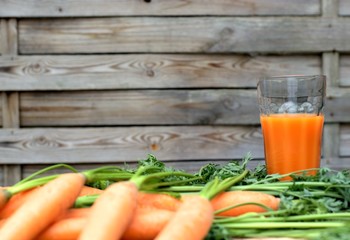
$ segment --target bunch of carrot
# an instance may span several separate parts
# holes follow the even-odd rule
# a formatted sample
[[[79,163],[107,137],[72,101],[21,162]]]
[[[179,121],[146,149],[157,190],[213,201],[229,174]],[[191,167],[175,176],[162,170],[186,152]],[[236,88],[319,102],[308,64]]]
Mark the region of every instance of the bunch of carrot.
[[[140,239],[203,239],[209,231],[214,221],[216,215],[229,216],[238,215],[248,211],[262,212],[267,208],[277,210],[279,199],[267,194],[238,191],[225,192],[225,190],[243,179],[248,171],[243,171],[240,175],[222,180],[216,178],[204,185],[202,190],[193,194],[185,194],[177,197],[167,193],[162,193],[158,186],[171,185],[163,182],[157,185],[155,180],[176,175],[188,177],[187,182],[199,178],[190,174],[179,172],[159,172],[156,167],[141,168],[135,173],[127,175],[112,167],[106,167],[82,172],[78,172],[73,169],[73,173],[66,173],[37,178],[33,175],[15,185],[0,190],[0,233],[1,239],[8,240],[16,239],[20,240],[33,239],[46,240],[61,239],[101,239],[105,240],[112,239]],[[86,183],[99,179],[114,179],[113,183],[104,190],[90,187]],[[237,206],[260,194],[260,199],[253,199],[266,207],[250,204],[250,206]],[[150,169],[156,170],[150,173],[143,174]],[[80,203],[85,208],[78,208]],[[230,206],[235,208],[230,210]]]
[[[320,214],[308,212],[308,214],[300,212],[301,204],[318,205],[319,197],[344,199],[345,207],[350,197],[348,175],[337,175],[336,184],[331,183],[304,181],[279,182],[276,176],[267,176],[254,180],[255,176],[243,167],[232,164],[214,171],[212,167],[201,169],[199,174],[191,174],[180,171],[167,169],[152,157],[148,161],[134,170],[126,170],[108,166],[81,172],[69,166],[62,164],[43,169],[12,186],[0,189],[0,239],[7,240],[17,239],[22,240],[30,239],[47,240],[121,239],[126,240],[141,239],[227,239],[234,237],[287,236],[284,232],[290,231],[292,236],[302,236],[301,229],[310,228],[310,238],[318,233],[315,229],[331,229],[342,231],[350,220],[350,213],[326,213]],[[70,169],[72,173],[67,173],[38,177],[43,173],[61,166]],[[109,185],[105,188],[99,189],[91,186],[101,181],[107,181]],[[309,187],[305,197],[291,189],[299,189]],[[340,190],[336,193],[327,191],[319,192],[322,188]],[[315,223],[323,218],[332,219],[332,222]],[[285,208],[286,203],[290,205],[290,209]],[[317,198],[310,198],[311,194]]]

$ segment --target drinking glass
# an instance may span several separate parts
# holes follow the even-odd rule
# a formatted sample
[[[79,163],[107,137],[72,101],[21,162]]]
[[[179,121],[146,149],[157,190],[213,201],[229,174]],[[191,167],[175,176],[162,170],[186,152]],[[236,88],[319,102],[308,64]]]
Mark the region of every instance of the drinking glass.
[[[322,136],[324,120],[323,110],[326,85],[326,77],[322,75],[303,76],[299,75],[282,76],[266,77],[259,80],[257,87],[260,116],[264,145],[265,160],[268,174],[287,174],[298,171],[320,167]],[[315,174],[315,170],[305,171],[306,174]],[[290,179],[290,176],[282,179],[283,180]]]

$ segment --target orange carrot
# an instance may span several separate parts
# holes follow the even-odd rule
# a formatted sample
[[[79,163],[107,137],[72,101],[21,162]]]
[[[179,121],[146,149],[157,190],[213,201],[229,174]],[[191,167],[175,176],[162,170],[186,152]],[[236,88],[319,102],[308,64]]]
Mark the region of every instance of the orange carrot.
[[[78,173],[66,173],[59,176],[46,184],[33,194],[15,213],[8,218],[0,230],[0,235],[2,239],[22,240],[33,239],[59,216],[70,207],[72,206],[80,191],[85,182],[85,175]]]
[[[80,240],[115,240],[120,238],[130,223],[137,205],[138,186],[133,182],[129,181],[124,181],[122,182],[117,182],[109,186],[105,190],[94,203],[91,207],[91,212],[86,224],[79,237]]]
[[[56,218],[55,222],[63,219],[74,218],[87,218],[89,215],[91,211],[91,209],[89,208],[71,208],[66,211],[64,211],[61,215]]]
[[[178,199],[167,194],[161,193],[150,193],[140,192],[138,195],[137,202],[138,200],[138,205],[145,207],[148,206],[148,207],[164,209],[174,211],[178,209],[181,202],[182,201]]]
[[[80,196],[92,195],[96,194],[100,194],[104,191],[103,190],[96,188],[88,186],[84,186],[81,191],[79,195]]]
[[[145,207],[138,207],[130,225],[124,233],[122,239],[127,240],[153,240],[170,220],[174,216],[174,212],[168,210],[156,208],[149,207],[143,208]]]
[[[6,220],[7,219],[1,219],[0,222],[0,229],[2,227]]]
[[[79,217],[81,218],[65,218],[55,222],[50,226],[43,232],[38,236],[37,240],[76,240],[79,236],[83,228],[87,221],[87,218],[83,217]]]
[[[150,240],[154,239],[161,230],[174,214],[174,212],[168,210],[146,207],[148,208],[138,207],[137,208],[130,224],[127,229],[123,235],[122,239],[129,240]],[[39,235],[38,240],[76,240],[79,236],[81,232],[87,221],[87,217],[73,217],[66,215],[65,217],[56,221],[43,232]],[[119,223],[113,223],[114,227],[117,228],[119,227]],[[85,208],[86,212],[90,211],[90,208]]]
[[[0,189],[0,210],[6,205],[9,199],[11,194],[5,189]]]
[[[204,238],[207,234],[211,226],[213,220],[214,212],[213,208],[209,200],[199,195],[194,195],[191,197],[187,197],[182,203],[174,216],[155,239],[160,240],[167,240],[172,239],[181,240],[185,240],[189,239],[194,240],[200,240]]]
[[[213,207],[215,211],[236,205],[252,202],[264,205],[269,208],[273,210],[277,210],[279,206],[280,199],[268,194],[259,192],[249,191],[229,191],[221,193],[211,200]],[[217,215],[224,216],[237,216],[249,212],[265,212],[268,210],[258,205],[250,204],[241,206],[235,207],[226,211],[218,213]]]
[[[248,172],[248,170],[244,170],[240,175],[222,180],[222,181],[216,178],[205,185],[198,195],[194,195],[191,197],[186,197],[183,201],[173,217],[157,236],[155,240],[168,240],[170,239],[185,240],[189,239],[194,240],[202,240],[208,234],[214,219],[214,209],[210,200],[214,198],[218,194],[222,192],[244,178]]]
[[[11,197],[8,201],[7,203],[0,212],[0,219],[7,218],[13,214],[28,198],[29,197],[37,191],[40,187],[36,187],[16,194]]]

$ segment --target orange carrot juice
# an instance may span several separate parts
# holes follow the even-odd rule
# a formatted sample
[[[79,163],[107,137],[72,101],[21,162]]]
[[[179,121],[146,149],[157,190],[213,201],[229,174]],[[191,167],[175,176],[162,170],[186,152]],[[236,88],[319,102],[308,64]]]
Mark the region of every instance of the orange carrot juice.
[[[320,166],[322,134],[324,119],[324,115],[308,114],[272,114],[270,115],[261,115],[260,119],[263,133],[266,165],[268,174],[278,173],[279,174],[284,174],[300,170],[312,168],[317,168]],[[312,175],[314,172],[310,172]]]

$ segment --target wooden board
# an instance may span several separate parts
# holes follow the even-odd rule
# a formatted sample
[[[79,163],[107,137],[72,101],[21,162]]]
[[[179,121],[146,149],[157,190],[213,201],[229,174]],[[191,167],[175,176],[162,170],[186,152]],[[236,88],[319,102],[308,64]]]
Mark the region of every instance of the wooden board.
[[[0,92],[0,107],[1,105],[0,110],[0,127],[4,126],[3,125],[3,92]]]
[[[321,11],[320,8],[320,0],[259,0],[238,0],[233,1],[221,0],[215,0],[215,4],[209,0],[193,0],[189,1],[159,0],[146,1],[140,0],[75,0],[71,1],[51,0],[42,1],[34,0],[28,0],[19,2],[15,0],[0,0],[0,17],[61,17],[84,16],[116,16],[159,15],[163,16],[180,15],[252,15],[319,15]]]
[[[263,148],[261,132],[259,127],[250,126],[242,127],[237,126],[219,127],[204,126],[190,127],[141,127],[107,128],[44,128],[1,130],[0,141],[1,163],[46,163],[44,164],[61,162],[68,163],[93,163],[135,161],[142,159],[149,153],[153,153],[161,160],[176,160],[180,161],[191,160],[240,159],[250,151],[255,158],[263,158]]]
[[[350,51],[350,21],[343,18],[291,17],[219,17],[215,18],[209,17],[169,17],[160,19],[156,17],[120,17],[117,18],[36,19],[19,20],[19,50],[21,54],[78,53],[165,53],[216,53],[220,52],[231,53],[261,52],[266,53],[305,52]]]
[[[4,28],[5,24],[5,20],[1,19],[0,20],[0,57],[3,54],[5,46],[4,39],[6,29]]]
[[[342,88],[328,88],[327,91],[327,95],[328,95],[325,100],[325,106],[324,110],[325,116],[325,121],[327,122],[331,122],[346,123],[350,121],[350,116],[349,112],[350,106],[350,89]]]
[[[1,89],[8,91],[15,90],[22,91],[31,90],[88,90],[107,89],[152,88],[156,89],[173,88],[256,88],[257,81],[261,76],[268,75],[303,74],[312,75],[321,73],[321,58],[316,55],[267,56],[231,55],[216,55],[136,54],[126,55],[92,55],[38,56],[0,57],[0,73]]]
[[[342,16],[350,16],[350,2],[347,0],[338,0],[339,15]]]
[[[58,92],[36,92],[22,93],[20,98],[21,122],[22,126],[52,126],[115,125],[167,125],[172,124],[176,125],[201,124],[239,124],[258,123],[259,119],[256,95],[256,90],[222,90],[165,90],[161,91],[155,90],[113,91]]]
[[[340,56],[339,76],[339,85],[343,87],[350,87],[350,55],[345,54]]]
[[[68,92],[27,92],[21,93],[20,98],[21,126],[78,126],[131,125],[183,125],[194,124],[198,125],[211,124],[220,125],[243,124],[259,124],[259,114],[256,90],[214,89],[206,90],[159,90],[92,91]],[[350,105],[350,90],[336,96],[329,95],[325,103],[325,110],[326,122],[343,122],[350,121],[349,109]]]
[[[350,125],[348,124],[344,124],[340,126],[340,150],[339,152],[340,156],[344,157],[346,156],[350,156]]]

